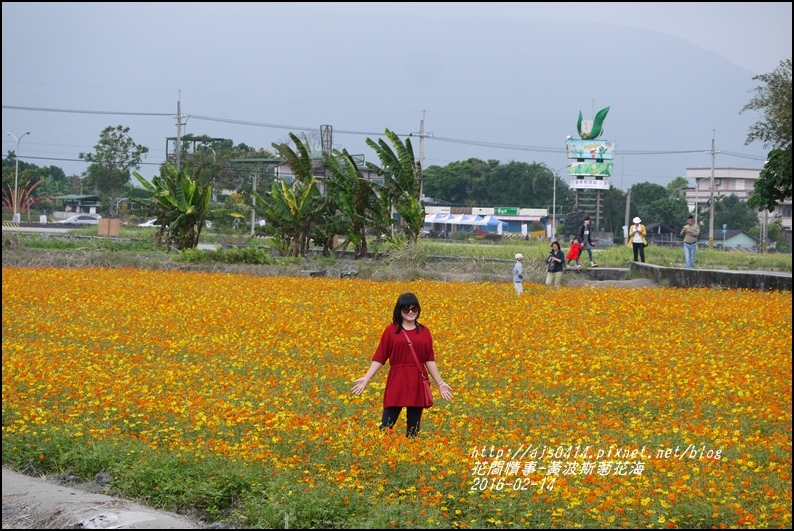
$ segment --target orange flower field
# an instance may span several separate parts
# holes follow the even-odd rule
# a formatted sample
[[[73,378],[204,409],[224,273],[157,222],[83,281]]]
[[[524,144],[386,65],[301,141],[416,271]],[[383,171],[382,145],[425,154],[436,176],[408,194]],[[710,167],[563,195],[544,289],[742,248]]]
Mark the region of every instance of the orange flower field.
[[[309,507],[353,507],[346,516],[355,526],[378,521],[396,527],[791,527],[792,293],[715,289],[561,287],[558,291],[526,283],[524,296],[516,297],[506,272],[504,283],[378,282],[355,279],[263,277],[173,271],[3,268],[3,463],[29,463],[40,471],[67,471],[101,446],[119,449],[110,458],[117,474],[167,461],[169,485],[204,460],[220,471],[227,465],[248,475],[234,483],[235,496],[297,513]],[[436,405],[423,414],[421,435],[415,440],[405,439],[405,411],[392,433],[378,431],[387,365],[359,397],[349,393],[355,379],[364,375],[399,293],[416,292],[423,307],[420,322],[431,328],[440,375],[453,387],[454,399],[445,403],[434,386]]]

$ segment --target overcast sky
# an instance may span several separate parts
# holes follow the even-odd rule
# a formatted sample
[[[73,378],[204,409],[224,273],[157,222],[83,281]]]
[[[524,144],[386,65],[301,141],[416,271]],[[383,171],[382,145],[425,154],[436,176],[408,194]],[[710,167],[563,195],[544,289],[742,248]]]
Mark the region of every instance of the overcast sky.
[[[617,143],[613,183],[623,190],[640,181],[664,185],[690,167],[709,167],[711,140],[715,138],[717,166],[761,168],[767,150],[759,144],[744,146],[749,126],[760,118],[755,112],[738,112],[751,99],[755,75],[772,72],[792,51],[791,3],[278,3],[3,3],[2,128],[18,136],[29,130],[18,146],[20,159],[40,165],[60,166],[69,174],[82,174],[86,167],[77,154],[92,151],[104,127],[128,125],[133,140],[151,149],[140,172],[150,178],[166,156],[166,137],[176,137],[177,101],[186,122],[183,133],[205,134],[268,149],[288,136],[332,125],[334,146],[377,162],[364,140],[379,137],[387,127],[402,137],[411,134],[417,156],[422,151],[425,167],[472,158],[544,163],[553,170],[566,167],[565,136],[575,134],[579,111],[590,120],[599,109],[610,107],[602,137]],[[12,136],[3,135],[3,155],[17,147]],[[424,120],[425,141],[419,142],[420,123]]]

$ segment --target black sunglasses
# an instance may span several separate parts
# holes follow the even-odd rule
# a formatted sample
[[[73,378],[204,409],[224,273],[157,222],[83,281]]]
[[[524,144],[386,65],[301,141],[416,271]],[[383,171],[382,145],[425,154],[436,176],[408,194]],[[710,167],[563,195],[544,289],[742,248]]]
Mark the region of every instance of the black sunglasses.
[[[419,311],[419,307],[415,305],[408,305],[410,306],[405,306],[401,309],[402,313],[409,313],[411,312],[416,313]]]

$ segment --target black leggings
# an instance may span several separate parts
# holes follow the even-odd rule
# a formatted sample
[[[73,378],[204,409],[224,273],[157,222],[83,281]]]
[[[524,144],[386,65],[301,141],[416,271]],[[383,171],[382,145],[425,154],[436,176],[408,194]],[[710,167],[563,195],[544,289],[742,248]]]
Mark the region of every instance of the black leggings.
[[[419,407],[407,407],[407,422],[406,437],[414,437],[420,432],[420,424],[423,408]],[[394,406],[395,407],[384,407],[380,429],[388,428],[391,429],[396,423],[403,408]]]
[[[638,260],[638,254],[643,264],[645,261],[644,244],[641,242],[633,242],[633,247],[634,261],[637,262]]]

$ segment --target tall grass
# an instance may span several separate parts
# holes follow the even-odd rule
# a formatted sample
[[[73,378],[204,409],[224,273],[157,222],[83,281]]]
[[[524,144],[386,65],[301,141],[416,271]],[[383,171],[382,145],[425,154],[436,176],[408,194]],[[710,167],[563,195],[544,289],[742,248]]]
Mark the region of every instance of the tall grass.
[[[422,239],[414,246],[396,246],[388,244],[381,249],[386,258],[376,267],[371,267],[368,260],[359,261],[357,266],[364,271],[379,269],[386,263],[393,263],[407,271],[432,270],[439,268],[439,258],[454,265],[456,260],[465,261],[470,271],[488,274],[503,274],[504,264],[512,262],[516,253],[524,253],[527,269],[540,271],[550,248],[550,242],[506,240],[497,243],[473,240],[462,242]],[[22,247],[34,249],[100,251],[123,251],[164,253],[165,247],[155,247],[153,243],[156,228],[121,227],[121,238],[97,237],[95,228],[76,229],[66,236],[15,233]],[[756,270],[792,272],[792,255],[780,253],[764,254],[701,248],[697,251],[695,267],[701,269]],[[266,248],[265,238],[243,234],[214,234],[204,231],[200,242],[217,244],[223,247]],[[667,267],[684,267],[684,255],[682,246],[673,247],[652,245],[645,249],[646,262]],[[594,248],[595,260],[602,267],[626,267],[633,259],[632,249],[621,245]],[[337,259],[331,257],[322,259],[328,265],[338,263]],[[219,252],[218,262],[230,261]],[[586,253],[580,261],[586,265]],[[317,261],[319,257],[304,260]],[[562,247],[567,254],[568,247]]]
[[[522,253],[525,257],[544,258],[549,254],[550,242],[527,241],[523,242],[508,241],[497,243],[474,243],[462,244],[422,240],[421,245],[426,249],[428,254],[435,255],[512,260],[516,253]],[[792,254],[772,253],[764,254],[732,251],[712,250],[701,248],[696,253],[696,268],[708,269],[712,268],[735,270],[747,269],[792,272]],[[621,245],[603,246],[594,247],[595,260],[601,267],[626,267],[633,259],[633,252],[631,248]],[[667,267],[685,267],[683,246],[674,247],[651,245],[645,249],[646,262]],[[584,252],[579,262],[585,264],[588,256]],[[563,245],[563,251],[567,254],[569,246]]]

